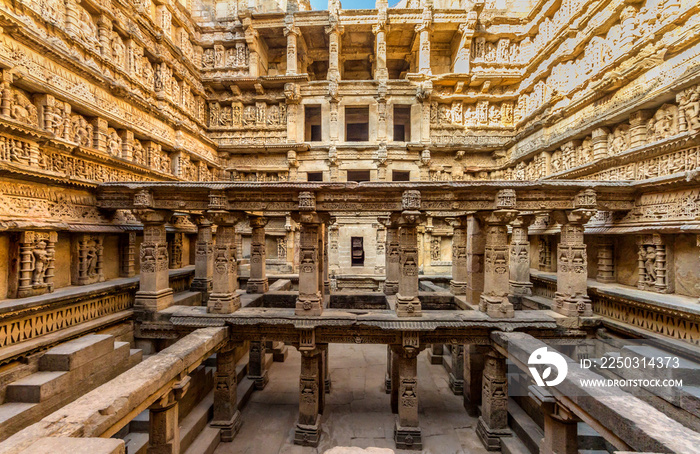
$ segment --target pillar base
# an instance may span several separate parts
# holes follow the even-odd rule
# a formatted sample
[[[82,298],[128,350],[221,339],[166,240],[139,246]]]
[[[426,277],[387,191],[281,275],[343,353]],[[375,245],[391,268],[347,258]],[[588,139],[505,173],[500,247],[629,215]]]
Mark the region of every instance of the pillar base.
[[[450,292],[455,295],[466,295],[467,291],[468,284],[465,282],[460,282],[452,280],[450,282]]]
[[[297,298],[295,308],[295,315],[314,316],[318,316],[322,314],[322,300],[318,297],[314,297],[312,298]]]
[[[501,450],[501,437],[511,437],[512,433],[509,428],[503,429],[492,429],[488,427],[482,417],[479,417],[476,431],[477,435],[484,446],[489,451],[497,451]]]
[[[134,303],[135,309],[150,312],[156,312],[172,306],[173,302],[173,288],[168,288],[157,292],[145,292],[137,291],[135,295],[135,301]]]
[[[488,316],[496,318],[514,318],[514,308],[507,297],[496,297],[484,295],[482,294],[480,299],[479,306],[480,311],[485,312]]]
[[[246,292],[252,294],[259,294],[267,292],[269,288],[268,279],[250,279],[247,281]]]
[[[320,440],[321,431],[320,418],[320,414],[313,425],[306,425],[297,423],[296,425],[294,437],[294,444],[304,446],[317,447]]]
[[[210,425],[211,427],[220,429],[220,437],[222,442],[229,442],[233,441],[234,437],[238,432],[242,423],[240,412],[237,410],[229,422],[213,421]]]
[[[254,376],[248,375],[247,379],[248,378],[254,381],[254,388],[257,390],[262,390],[265,388],[269,381],[269,375],[267,370],[265,370],[261,376]]]
[[[190,286],[190,291],[199,291],[202,295],[202,302],[206,303],[208,300],[213,287],[213,284],[211,279],[198,278],[194,278]]]
[[[390,281],[385,281],[384,286],[384,294],[387,295],[394,295],[398,293],[398,281],[394,282]]]
[[[210,313],[226,314],[233,313],[241,307],[239,294],[218,294],[214,293],[211,294],[207,303],[207,312]]]
[[[398,417],[395,424],[394,438],[397,449],[418,450],[422,450],[422,444],[421,429],[418,427],[403,427],[399,424]]]
[[[391,381],[391,377],[389,373],[387,373],[385,374],[385,378],[384,389],[386,394],[391,394],[391,386],[392,382]]]
[[[463,394],[464,386],[464,381],[465,380],[456,378],[452,372],[449,375],[449,386],[454,395],[461,395]]]
[[[399,317],[419,317],[422,315],[421,310],[421,303],[418,297],[414,297],[410,298],[404,297],[397,293],[396,306],[396,312]]]
[[[558,313],[570,317],[576,317],[581,316],[588,317],[593,315],[591,301],[587,295],[579,295],[573,296],[562,294],[558,292],[555,295],[554,305],[553,310]]]

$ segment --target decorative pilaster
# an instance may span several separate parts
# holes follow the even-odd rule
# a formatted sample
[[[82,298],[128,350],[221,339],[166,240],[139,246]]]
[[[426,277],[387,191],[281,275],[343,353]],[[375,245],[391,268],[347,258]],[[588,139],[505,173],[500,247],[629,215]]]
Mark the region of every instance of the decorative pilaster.
[[[337,82],[341,79],[340,64],[340,57],[339,59],[341,43],[340,37],[344,31],[342,25],[341,27],[336,17],[336,21],[331,21],[331,25],[325,28],[325,30],[328,35],[329,43],[329,66],[327,74],[327,80]]]
[[[165,224],[172,217],[172,212],[168,211],[144,208],[134,210],[134,214],[143,224],[144,237],[140,249],[140,285],[135,297],[135,307],[145,312],[156,312],[171,306],[173,301],[173,290],[169,286],[169,263]],[[134,205],[148,205],[149,194],[144,192],[136,194]]]
[[[396,347],[394,359],[397,363],[398,381],[398,412],[395,425],[394,438],[397,449],[422,449],[422,440],[418,417],[417,355],[420,351],[418,334],[414,332],[403,332],[403,345]]]
[[[592,309],[591,302],[587,294],[587,261],[586,246],[584,242],[584,226],[596,211],[596,194],[591,188],[578,193],[574,202],[574,210],[563,212],[555,212],[561,225],[561,236],[557,251],[557,288],[554,311],[567,316],[592,316]]]
[[[195,275],[190,287],[192,291],[201,291],[203,303],[207,303],[213,287],[214,261],[212,224],[210,220],[203,216],[193,216],[192,218],[197,227],[197,238],[195,246]]]
[[[419,36],[418,63],[418,72],[427,76],[432,75],[431,68],[431,62],[430,58],[431,48],[430,36],[432,29],[432,9],[426,6],[423,10],[423,19],[421,24],[417,25],[415,29]]]
[[[610,283],[615,282],[614,253],[614,237],[607,235],[601,235],[598,240],[597,269],[596,280],[599,282]]]
[[[251,216],[249,220],[251,231],[250,277],[247,283],[247,293],[264,293],[269,289],[266,273],[266,255],[265,232],[265,227],[268,222],[267,218],[260,216]]]
[[[378,10],[377,19],[377,23],[373,26],[372,30],[375,36],[375,53],[376,59],[374,77],[375,80],[388,80],[387,59],[386,26],[387,18],[387,12],[388,2],[385,0],[379,0],[376,5]]]
[[[418,297],[419,285],[417,227],[421,221],[420,204],[420,191],[408,190],[403,193],[402,205],[405,210],[395,219],[400,226],[399,235],[399,265],[400,269],[398,293],[396,295],[396,312],[399,317],[416,317],[421,316],[421,303]]]
[[[496,351],[492,350],[486,354],[482,383],[482,413],[478,420],[476,433],[487,450],[496,451],[501,449],[501,437],[511,436],[511,432],[508,426],[508,413],[507,409],[508,393],[507,371],[505,358]]]
[[[448,219],[447,222],[453,227],[452,246],[452,278],[450,282],[450,291],[455,295],[466,295],[468,285],[467,281],[468,277],[467,248],[467,234],[468,222],[466,218],[457,218],[455,219]]]
[[[484,290],[480,298],[479,307],[482,312],[486,312],[490,317],[502,317],[509,318],[514,316],[514,308],[508,298],[509,286],[509,257],[507,235],[507,224],[511,222],[517,214],[515,208],[515,190],[505,189],[498,192],[496,199],[496,209],[486,216],[484,220],[486,225],[486,238],[484,262]]]
[[[232,441],[239,429],[241,424],[240,411],[238,410],[237,399],[236,345],[229,343],[216,353],[216,371],[214,375],[214,397],[213,416],[210,426],[220,429],[221,441],[228,442]]]
[[[520,300],[521,297],[532,295],[532,284],[530,281],[530,244],[528,236],[528,228],[533,219],[532,215],[520,215],[512,222],[511,227],[510,262],[509,267],[510,272],[509,289],[509,294]]]
[[[292,19],[291,23],[285,26],[284,33],[287,38],[287,54],[286,61],[287,65],[286,72],[287,75],[296,75],[298,72],[298,59],[297,40],[300,33],[299,29],[295,27]]]
[[[387,395],[392,393],[392,350],[390,345],[387,345],[387,365],[385,377],[385,384],[384,388]]]
[[[135,259],[136,257],[136,232],[131,231],[120,236],[120,277],[133,277],[136,273]]]

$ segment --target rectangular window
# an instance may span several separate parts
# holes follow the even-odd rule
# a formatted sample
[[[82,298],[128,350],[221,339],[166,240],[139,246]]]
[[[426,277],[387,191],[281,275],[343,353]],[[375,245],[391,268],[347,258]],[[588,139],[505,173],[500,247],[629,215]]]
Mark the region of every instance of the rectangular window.
[[[411,105],[394,105],[393,115],[393,124],[394,130],[393,141],[404,142],[409,142],[411,139]]]
[[[369,109],[368,105],[363,107],[345,107],[346,140],[348,142],[364,142],[369,141]]]
[[[307,175],[307,181],[313,181],[317,182],[319,181],[323,181],[323,172],[308,172]]]
[[[305,141],[310,142],[315,142],[322,141],[322,128],[321,105],[304,105],[305,125]]]
[[[364,258],[363,237],[351,237],[351,266],[364,266]]]
[[[392,181],[397,182],[405,182],[410,181],[410,171],[404,171],[392,170]]]
[[[366,181],[370,181],[370,170],[347,170],[347,181],[360,182]]]

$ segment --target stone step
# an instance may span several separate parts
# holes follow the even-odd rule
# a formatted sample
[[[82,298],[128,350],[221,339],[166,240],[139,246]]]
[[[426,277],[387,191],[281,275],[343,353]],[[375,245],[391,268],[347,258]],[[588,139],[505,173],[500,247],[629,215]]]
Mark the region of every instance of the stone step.
[[[148,433],[138,432],[129,432],[124,438],[125,443],[126,447],[126,452],[129,454],[146,454],[147,452],[149,436]]]
[[[513,399],[508,399],[508,417],[509,425],[520,440],[530,453],[535,454],[539,454],[539,445],[544,435],[543,431],[535,422]]]
[[[249,400],[255,390],[255,381],[247,378],[245,378],[239,382],[237,388],[237,406],[239,410],[243,409]]]
[[[532,454],[521,440],[517,437],[502,437],[501,440],[501,450],[502,454]]]
[[[59,345],[47,351],[39,360],[39,371],[67,371],[75,369],[97,358],[107,354],[115,349],[114,336],[103,334],[91,334]]]
[[[140,363],[143,359],[143,351],[140,349],[131,349],[130,347],[129,351],[128,368],[130,368]]]
[[[186,306],[202,306],[202,296],[201,292],[195,291],[183,291],[177,293],[173,295],[173,305]]]
[[[188,448],[207,425],[211,415],[214,398],[214,391],[210,391],[180,422],[180,450],[183,451]]]
[[[50,396],[58,394],[63,388],[69,384],[69,372],[54,372],[44,371],[35,373],[14,382],[8,385],[6,393],[6,402],[16,402],[39,403],[45,400]]]
[[[551,299],[535,295],[528,296],[522,296],[523,309],[527,309],[548,310],[552,308],[552,301]]]
[[[0,426],[6,427],[25,426],[20,422],[23,420],[28,421],[32,421],[39,409],[39,405],[35,403],[13,402],[8,402],[0,405]]]
[[[184,454],[213,454],[214,451],[219,444],[220,440],[220,429],[216,429],[207,425],[192,443],[187,450],[184,451]]]

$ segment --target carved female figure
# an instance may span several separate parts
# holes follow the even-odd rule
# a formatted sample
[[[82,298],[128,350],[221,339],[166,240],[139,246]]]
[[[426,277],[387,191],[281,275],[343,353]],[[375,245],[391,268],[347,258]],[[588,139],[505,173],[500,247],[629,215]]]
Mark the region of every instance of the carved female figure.
[[[32,281],[33,285],[41,285],[45,283],[45,275],[48,262],[50,258],[49,252],[46,249],[47,245],[44,240],[39,240],[32,252],[32,255],[34,263],[34,269],[32,277]]]

